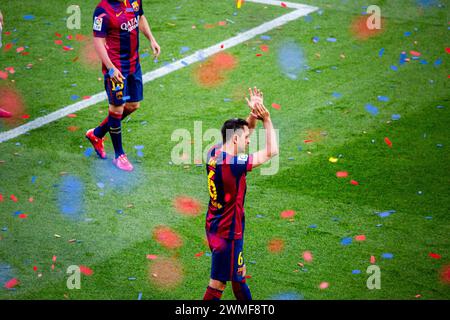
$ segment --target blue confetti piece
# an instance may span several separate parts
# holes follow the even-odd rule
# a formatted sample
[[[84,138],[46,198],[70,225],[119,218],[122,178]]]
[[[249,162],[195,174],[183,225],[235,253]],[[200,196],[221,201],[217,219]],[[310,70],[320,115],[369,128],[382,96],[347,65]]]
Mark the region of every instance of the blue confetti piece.
[[[229,98],[224,98],[223,101],[226,102],[230,102],[233,100]]]
[[[136,277],[128,277],[129,282],[130,281],[132,281],[136,280]]]
[[[423,59],[421,61],[420,59],[420,64],[424,65],[428,64],[427,60]]]
[[[355,269],[357,270],[352,270],[352,274],[361,274],[361,270],[359,270]]]
[[[331,37],[327,38],[327,41],[330,42],[336,42],[337,40],[337,39],[333,37]]]
[[[399,114],[393,114],[391,117],[392,120],[396,121],[400,119],[401,117],[401,115]]]
[[[402,52],[400,55],[399,64],[401,65],[405,64],[407,56],[405,52]]]
[[[271,40],[271,37],[267,35],[263,35],[259,37],[261,38],[259,39],[263,40],[268,41],[266,40]]]
[[[313,229],[317,228],[317,225],[315,224],[311,224],[313,225],[308,226],[308,228],[312,228]]]
[[[334,98],[338,98],[342,97],[342,94],[337,92],[333,92],[332,95]]]
[[[207,252],[206,254],[205,252],[205,256],[210,257],[212,256],[211,253]]]
[[[36,181],[37,177],[36,176],[32,176],[31,182],[33,185]]]
[[[389,98],[385,96],[379,96],[377,97],[379,101],[386,102],[390,101],[389,100]]]
[[[313,37],[312,40],[314,43],[318,43],[320,39],[319,37]]]
[[[398,67],[394,65],[392,65],[391,64],[390,69],[394,71],[398,71]]]
[[[366,104],[365,106],[365,110],[371,114],[375,116],[375,114],[376,116],[379,112],[377,107],[370,104]]]
[[[144,155],[144,153],[140,150],[137,151],[137,156],[139,157],[143,157]]]
[[[264,216],[260,214],[258,214],[257,213],[256,218],[263,218]]]
[[[104,183],[100,182],[99,181],[96,185],[101,189],[103,189],[105,187]]]
[[[116,210],[117,214],[123,214],[123,210],[119,209]]]
[[[144,149],[144,146],[142,145],[137,145],[133,147],[137,150],[141,150]]]
[[[35,16],[31,15],[25,15],[24,14],[23,19],[29,21],[30,20],[34,20],[35,18]]]
[[[438,66],[442,64],[442,59],[440,58],[438,58],[434,63],[435,66]]]
[[[24,213],[21,211],[18,211],[14,212],[14,215],[18,215]]]
[[[297,149],[298,151],[302,151],[302,146],[298,146]]]
[[[407,37],[411,36],[411,32],[406,32],[405,31],[404,36]]]
[[[395,256],[391,253],[383,253],[382,256],[382,258],[387,259],[391,259]]]
[[[188,63],[184,61],[181,61],[181,64],[185,65],[183,66],[188,66]]]
[[[312,22],[313,18],[311,15],[306,15],[304,18],[305,22]]]
[[[125,96],[121,99],[124,101],[130,100],[130,96]]]
[[[94,151],[93,148],[90,147],[88,148],[84,151],[84,155],[87,157],[90,157]]]
[[[3,227],[1,230],[1,231],[6,232],[8,230],[7,227]]]
[[[385,49],[383,48],[381,50],[380,48],[379,54],[380,59],[384,54]]]
[[[145,58],[150,56],[150,54],[148,53],[144,53],[140,55],[141,58]]]
[[[396,212],[395,210],[389,210],[387,211],[378,213],[378,215],[382,218],[383,218],[387,217]]]
[[[71,98],[71,100],[78,100],[80,97],[77,95],[72,95]]]
[[[142,298],[142,292],[139,292],[138,296],[138,300],[141,300]]]
[[[350,237],[345,237],[347,238],[343,238],[341,241],[341,245],[345,245],[343,246],[350,245],[352,242],[352,238]]]
[[[184,47],[181,47],[180,54],[182,54],[190,50],[190,48],[186,46],[182,46]]]

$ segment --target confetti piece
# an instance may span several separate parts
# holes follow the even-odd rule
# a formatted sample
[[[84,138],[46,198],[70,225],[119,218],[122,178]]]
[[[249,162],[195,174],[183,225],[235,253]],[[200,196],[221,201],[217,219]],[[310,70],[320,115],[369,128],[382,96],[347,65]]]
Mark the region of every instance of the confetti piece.
[[[32,15],[25,15],[24,14],[23,19],[27,21],[33,20],[36,18]]]
[[[30,117],[30,115],[26,114],[25,114],[20,117],[23,119],[29,119]]]
[[[56,40],[53,42],[57,45],[62,45],[63,43],[63,41],[61,40]]]
[[[350,184],[355,185],[359,185],[359,184],[356,180],[352,180],[351,179]]]
[[[272,103],[272,107],[277,110],[280,110],[281,108],[281,106],[280,105],[276,103]]]
[[[441,255],[440,255],[436,253],[429,253],[429,256],[432,258],[437,259],[441,259]]]
[[[5,283],[4,287],[8,289],[11,289],[15,287],[19,284],[19,280],[16,278],[14,278],[9,280]]]
[[[379,101],[386,102],[390,101],[389,100],[389,98],[385,96],[379,96],[377,97]]]
[[[392,114],[391,119],[394,121],[396,121],[400,119],[401,117],[401,115],[399,114]]]
[[[321,284],[320,282],[319,288],[323,290],[328,288],[329,287],[329,283],[327,282],[322,282]]]
[[[293,210],[285,210],[280,213],[280,217],[284,219],[288,219],[294,217],[295,215],[295,211]]]
[[[64,46],[63,49],[65,51],[71,51],[74,49],[70,46]]]
[[[395,256],[391,253],[383,253],[382,256],[382,258],[387,259],[391,259]]]
[[[76,118],[77,116],[78,115],[71,113],[73,114],[68,114],[67,117],[70,118]]]
[[[421,53],[416,51],[410,51],[410,54],[413,56],[417,57],[421,56]]]
[[[341,98],[342,96],[342,94],[337,92],[333,92],[332,95],[334,98]]]
[[[345,237],[347,238],[343,238],[341,241],[341,245],[342,245],[346,246],[351,244],[352,242],[352,238],[350,237]]]
[[[364,235],[358,235],[356,236],[355,237],[355,241],[364,241],[366,240],[366,236]]]
[[[269,47],[266,45],[261,45],[260,48],[263,52],[269,52]]]
[[[337,40],[337,39],[333,37],[330,37],[326,39],[328,42],[336,42]]]
[[[380,48],[379,54],[380,59],[383,55],[385,50],[384,48],[383,48],[381,50]]]
[[[320,38],[315,36],[315,37],[312,38],[313,43],[318,43],[320,40]]]
[[[86,266],[82,265],[80,265],[79,268],[80,268],[80,272],[87,276],[91,276],[93,274],[93,270]]]
[[[176,210],[180,213],[190,216],[196,216],[200,214],[201,214],[201,205],[199,201],[193,198],[186,196],[179,196],[174,199],[174,200],[173,204]]]
[[[331,157],[327,160],[329,160],[329,162],[333,163],[337,163],[338,162],[338,158]]]
[[[149,254],[145,257],[149,260],[153,260],[157,259],[157,255]]]
[[[287,8],[287,7],[286,3],[282,2],[281,1],[281,6],[285,8]]]
[[[392,65],[390,66],[391,70],[396,71],[398,71],[398,67],[394,65]]]
[[[180,236],[170,228],[165,226],[159,226],[155,228],[153,232],[153,236],[158,243],[165,247],[169,249],[175,249],[180,247],[184,244]]]
[[[195,257],[200,257],[204,255],[204,252],[202,251],[200,252],[195,254]]]
[[[361,274],[361,270],[352,270],[352,274]]]
[[[0,71],[0,79],[6,80],[8,77],[8,73],[3,71]]]
[[[312,262],[313,258],[313,256],[311,252],[309,251],[304,251],[302,257],[303,255],[303,259],[307,262]]]
[[[376,263],[376,259],[375,256],[371,256],[370,258],[370,262],[371,264],[375,264]]]
[[[384,140],[387,145],[391,148],[392,148],[392,143],[388,137],[385,137]]]
[[[344,171],[338,171],[336,174],[337,177],[339,178],[343,178],[348,177],[348,172]]]
[[[375,116],[375,114],[376,116],[379,112],[377,107],[370,104],[366,104],[365,106],[365,110],[371,114]]]
[[[25,219],[29,216],[27,214],[21,213],[23,214],[19,214],[18,217],[21,219]]]
[[[10,199],[14,202],[18,202],[18,198],[14,195],[12,194],[10,197]]]
[[[271,40],[271,36],[266,35],[262,35],[261,34],[260,39],[266,41]]]
[[[141,300],[142,298],[142,292],[139,292],[138,296],[138,300]]]
[[[445,48],[445,50],[449,55],[450,53],[450,48]]]
[[[387,211],[379,213],[377,214],[382,218],[383,218],[387,217],[396,212],[395,210],[390,210],[388,211]]]

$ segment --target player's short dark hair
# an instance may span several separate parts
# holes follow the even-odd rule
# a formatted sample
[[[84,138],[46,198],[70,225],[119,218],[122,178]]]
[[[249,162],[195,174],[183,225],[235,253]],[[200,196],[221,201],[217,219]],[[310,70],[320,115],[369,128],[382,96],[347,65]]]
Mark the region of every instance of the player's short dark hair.
[[[226,120],[222,127],[221,131],[224,144],[228,140],[232,137],[230,136],[227,137],[227,132],[234,132],[240,129],[244,130],[244,127],[249,125],[247,121],[243,119],[239,118],[234,118],[232,119]]]

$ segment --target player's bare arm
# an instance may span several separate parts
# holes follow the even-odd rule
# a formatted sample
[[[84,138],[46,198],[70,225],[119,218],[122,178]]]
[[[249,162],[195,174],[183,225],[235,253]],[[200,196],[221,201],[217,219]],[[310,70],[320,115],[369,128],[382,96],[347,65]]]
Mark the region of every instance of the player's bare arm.
[[[114,71],[112,78],[117,82],[122,82],[124,78],[124,77],[120,71],[114,65],[108,55],[106,48],[106,39],[101,37],[94,37],[94,46],[97,53],[97,54],[103,63],[107,68],[109,70],[113,69]]]
[[[161,51],[160,47],[152,33],[149,25],[148,21],[144,15],[143,14],[140,18],[139,23],[139,29],[145,36],[150,42],[154,57],[158,57],[160,55],[160,51]]]
[[[253,168],[257,167],[270,160],[274,156],[278,155],[279,151],[276,134],[271,120],[269,112],[264,105],[257,105],[260,111],[262,107],[262,112],[257,111],[261,118],[266,134],[266,143],[265,148],[253,154]]]

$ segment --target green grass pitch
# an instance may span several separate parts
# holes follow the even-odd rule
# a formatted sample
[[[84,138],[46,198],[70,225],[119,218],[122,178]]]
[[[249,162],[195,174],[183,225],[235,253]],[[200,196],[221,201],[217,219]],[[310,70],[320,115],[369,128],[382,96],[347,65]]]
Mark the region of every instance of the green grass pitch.
[[[355,37],[350,25],[364,11],[365,1],[290,0],[320,7],[319,11],[266,33],[270,38],[257,37],[224,51],[236,58],[237,64],[216,87],[201,86],[193,75],[202,61],[146,84],[141,108],[123,126],[124,147],[136,169],[118,185],[111,181],[114,171],[108,163],[85,153],[90,146],[83,133],[98,124],[106,115],[106,101],[0,144],[0,299],[137,299],[141,292],[142,299],[201,299],[209,279],[210,260],[204,229],[206,206],[209,199],[204,165],[172,165],[170,154],[176,143],[170,140],[174,130],[185,128],[193,134],[195,120],[203,122],[203,130],[220,127],[226,119],[249,114],[243,96],[250,85],[262,88],[280,139],[279,172],[270,176],[261,175],[259,169],[247,175],[245,255],[249,286],[255,299],[270,299],[281,295],[309,299],[450,299],[450,287],[444,273],[450,263],[449,182],[449,50],[448,1],[372,1],[382,9],[383,28],[377,35],[364,40]],[[0,70],[7,73],[7,79],[0,79],[0,90],[15,90],[21,97],[28,119],[18,118],[14,124],[0,118],[0,131],[5,131],[104,90],[100,66],[85,63],[83,51],[89,40],[77,41],[76,34],[90,38],[95,1],[77,0],[81,10],[81,30],[67,30],[65,18],[71,1],[11,1],[0,8],[6,18],[0,60]],[[145,54],[141,61],[144,74],[286,13],[292,9],[247,2],[237,11],[234,1],[174,0],[144,0],[144,10],[163,52],[158,62]],[[296,42],[303,51],[305,68],[295,80],[285,76],[278,65],[279,53],[286,41]],[[79,193],[65,194],[65,201],[79,201],[83,212],[77,221],[61,214],[61,187],[69,176],[79,180]],[[169,250],[155,240],[155,228],[169,226],[180,238],[181,246]],[[68,290],[66,268],[71,265],[85,265],[94,273],[81,276],[81,290]],[[192,197],[201,204],[200,215],[182,216],[173,205],[178,196]],[[381,270],[381,289],[368,290],[366,284],[371,255]],[[21,282],[13,289],[4,289],[4,283],[14,277]],[[374,116],[364,108],[368,104],[375,105],[380,112]],[[149,53],[149,44],[141,37],[141,54]],[[411,61],[399,65],[400,52],[405,51]],[[292,220],[279,217],[286,210],[296,211]],[[306,263],[301,254],[310,250],[314,260]],[[227,287],[223,299],[234,299],[231,289]],[[348,171],[348,178],[336,178],[337,171]],[[269,250],[274,241],[281,245],[277,253]],[[384,219],[377,213],[396,210]],[[66,52],[55,40],[74,49]],[[110,156],[113,150],[109,140],[105,143]],[[170,288],[158,282],[165,277]],[[413,60],[412,50],[422,54]],[[357,241],[357,235],[365,235],[365,241]],[[318,288],[323,282],[329,283],[326,289]],[[391,148],[385,142],[386,136],[393,143]],[[338,163],[329,162],[330,157],[338,158]],[[143,146],[141,156],[135,146]],[[27,55],[16,51],[22,46]],[[397,120],[392,119],[393,114],[402,116]]]

